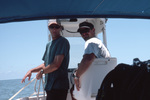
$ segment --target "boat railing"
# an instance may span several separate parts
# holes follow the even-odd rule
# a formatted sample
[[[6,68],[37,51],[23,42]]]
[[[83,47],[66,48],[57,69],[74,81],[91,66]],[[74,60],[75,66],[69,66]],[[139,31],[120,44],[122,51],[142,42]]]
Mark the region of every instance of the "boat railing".
[[[39,81],[38,91],[36,88],[38,80],[37,81],[36,77],[34,78],[22,88],[8,100],[12,100],[14,98],[22,91],[30,84],[36,79],[36,81],[34,87],[34,93],[29,96],[30,97],[34,95],[36,95],[36,97],[37,99],[35,100],[39,100],[40,94],[44,94],[41,96],[45,98],[44,84],[43,75],[42,77]],[[41,82],[42,84],[43,92],[40,92]],[[25,100],[22,98],[18,98],[20,99],[16,99],[19,100]]]

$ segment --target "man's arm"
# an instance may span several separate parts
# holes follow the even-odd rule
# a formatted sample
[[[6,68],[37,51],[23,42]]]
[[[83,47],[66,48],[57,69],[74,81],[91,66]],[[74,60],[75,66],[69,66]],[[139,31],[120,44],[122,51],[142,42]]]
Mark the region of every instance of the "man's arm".
[[[57,55],[56,57],[55,55],[54,61],[46,67],[43,68],[43,72],[44,74],[53,72],[53,71],[57,70],[60,66],[64,58],[64,55]],[[37,79],[40,79],[42,75],[40,72],[40,70],[36,76]]]
[[[87,70],[94,60],[96,58],[94,54],[92,53],[90,54],[86,54],[82,57],[84,58],[82,59],[80,64],[79,65],[78,69],[76,73],[76,76],[79,77]]]
[[[49,65],[43,69],[45,74],[48,73],[50,73],[58,69],[60,66],[64,58],[64,55],[57,55],[56,57],[55,55],[54,61]]]
[[[22,82],[22,83],[26,81],[24,80],[28,77],[29,77],[28,80],[30,80],[32,73],[37,72],[41,71],[40,70],[45,68],[45,64],[44,63],[28,71],[26,74],[23,78],[21,82]]]
[[[81,63],[80,63],[78,68],[76,72],[76,76],[79,77],[74,79],[74,80],[77,90],[79,91],[81,86],[80,83],[80,76],[87,70],[94,60],[96,58],[94,54],[92,53],[90,54],[86,54],[84,55],[82,61],[81,59]]]

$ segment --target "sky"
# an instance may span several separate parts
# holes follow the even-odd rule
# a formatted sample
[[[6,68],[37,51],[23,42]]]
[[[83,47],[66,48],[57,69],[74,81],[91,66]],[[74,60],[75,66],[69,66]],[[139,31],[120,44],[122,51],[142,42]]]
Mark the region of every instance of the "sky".
[[[16,22],[6,23],[0,24],[0,80],[17,79],[22,79],[23,77],[29,69],[33,68],[43,63],[42,58],[45,51],[45,47],[48,41],[48,37],[47,20],[39,20],[41,21],[36,21]],[[111,18],[107,20],[106,26],[107,46],[111,54],[111,56],[117,58],[117,64],[121,63],[132,64],[134,58],[138,58],[142,61],[145,61],[150,59],[150,29],[150,20],[146,19],[125,19]],[[71,46],[70,55],[70,61],[69,68],[76,68],[82,57],[84,50],[84,40],[80,37],[76,38],[67,38],[69,41]],[[99,35],[98,38],[102,39],[102,35]]]

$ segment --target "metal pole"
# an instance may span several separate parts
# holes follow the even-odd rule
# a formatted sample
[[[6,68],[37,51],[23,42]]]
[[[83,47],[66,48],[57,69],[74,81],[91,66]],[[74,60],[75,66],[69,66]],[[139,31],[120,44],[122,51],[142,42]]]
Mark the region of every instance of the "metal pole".
[[[104,26],[102,30],[103,32],[103,42],[106,47],[107,47],[107,43],[106,32],[106,27],[104,23]]]

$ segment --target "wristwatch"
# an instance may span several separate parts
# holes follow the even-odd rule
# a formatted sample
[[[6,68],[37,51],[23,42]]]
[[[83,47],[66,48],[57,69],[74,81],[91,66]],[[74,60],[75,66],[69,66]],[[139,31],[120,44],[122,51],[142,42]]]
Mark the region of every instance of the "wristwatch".
[[[41,71],[40,71],[42,75],[44,72],[44,70],[42,68]]]
[[[76,74],[76,70],[73,74],[73,78],[75,79],[79,79],[78,75],[77,77]]]
[[[74,79],[78,79],[80,78],[74,75],[74,77],[73,75]]]

